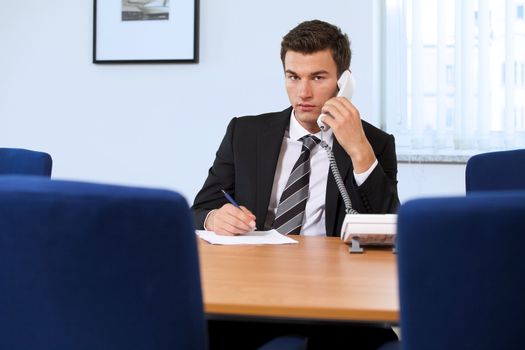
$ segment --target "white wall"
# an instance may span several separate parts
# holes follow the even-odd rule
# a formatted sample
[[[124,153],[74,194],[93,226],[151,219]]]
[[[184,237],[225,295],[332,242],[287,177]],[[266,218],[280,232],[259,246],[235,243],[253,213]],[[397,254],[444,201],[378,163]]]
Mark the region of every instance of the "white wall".
[[[354,102],[359,107],[364,118],[378,126],[377,71],[371,63],[378,54],[373,39],[372,2],[353,0],[294,0],[282,1],[200,0],[200,64],[95,65],[91,63],[93,7],[92,0],[72,1],[60,0],[48,1],[34,0],[18,1],[0,0],[0,147],[17,147],[42,150],[50,153],[54,159],[53,178],[59,178],[167,188],[180,191],[191,201],[204,180],[230,117],[284,109],[288,106],[279,56],[280,40],[287,31],[303,20],[318,18],[337,24],[351,37],[354,54],[352,69],[358,81]],[[399,175],[401,200],[427,194],[453,194],[463,192],[463,166],[401,164]]]
[[[398,189],[401,202],[420,197],[437,196],[456,196],[465,194],[465,164],[420,164],[416,163],[408,164],[404,163],[398,165]]]

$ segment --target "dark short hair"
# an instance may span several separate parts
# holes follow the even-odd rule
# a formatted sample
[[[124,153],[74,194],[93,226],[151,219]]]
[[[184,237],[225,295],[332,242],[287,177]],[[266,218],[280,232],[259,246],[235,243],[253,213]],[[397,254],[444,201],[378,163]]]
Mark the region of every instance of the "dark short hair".
[[[310,54],[327,49],[331,50],[333,58],[337,65],[338,77],[342,74],[344,70],[349,69],[351,58],[350,42],[347,35],[341,31],[339,27],[323,21],[317,20],[312,20],[300,23],[287,34],[283,38],[281,45],[281,59],[284,68],[284,62],[285,56],[288,51],[293,51],[305,54]]]

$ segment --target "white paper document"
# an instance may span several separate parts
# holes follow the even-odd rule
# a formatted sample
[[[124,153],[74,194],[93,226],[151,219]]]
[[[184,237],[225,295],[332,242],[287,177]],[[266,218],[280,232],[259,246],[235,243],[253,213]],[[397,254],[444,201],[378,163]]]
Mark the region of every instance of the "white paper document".
[[[252,231],[246,234],[234,236],[230,236],[218,235],[211,231],[197,230],[196,233],[200,238],[212,244],[227,245],[241,245],[284,244],[289,244],[298,243],[297,241],[287,236],[280,234],[277,230],[261,231]]]

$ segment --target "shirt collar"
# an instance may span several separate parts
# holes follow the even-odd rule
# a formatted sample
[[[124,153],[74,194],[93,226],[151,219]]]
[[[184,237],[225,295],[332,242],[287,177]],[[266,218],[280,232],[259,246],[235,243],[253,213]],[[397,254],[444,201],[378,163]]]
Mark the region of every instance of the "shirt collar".
[[[312,134],[307,130],[299,123],[295,117],[294,110],[292,110],[290,118],[289,130],[288,134],[290,138],[294,140],[298,140],[303,137]],[[329,129],[322,134],[321,131],[314,134],[318,138],[325,141],[327,144],[331,145],[333,140],[333,133],[332,129]]]

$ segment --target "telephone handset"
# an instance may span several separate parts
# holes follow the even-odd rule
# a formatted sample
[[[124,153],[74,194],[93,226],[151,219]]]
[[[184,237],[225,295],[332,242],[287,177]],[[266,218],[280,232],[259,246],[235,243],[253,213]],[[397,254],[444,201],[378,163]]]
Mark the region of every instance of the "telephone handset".
[[[352,74],[349,70],[345,70],[339,79],[337,83],[339,90],[337,97],[343,96],[350,100],[352,98],[355,87],[355,81]],[[329,129],[329,126],[322,121],[328,115],[322,114],[318,118],[317,123],[319,127],[323,132]]]
[[[353,207],[349,196],[339,171],[332,151],[328,144],[324,141],[324,132],[328,130],[329,126],[323,122],[323,118],[330,117],[322,113],[318,118],[317,123],[321,131],[321,147],[325,149],[328,155],[331,170],[340,193],[346,208],[346,213],[341,230],[341,239],[346,243],[351,244],[349,251],[352,253],[361,253],[364,251],[359,244],[376,245],[393,245],[395,237],[397,221],[397,214],[359,214]],[[345,70],[338,81],[339,92],[337,96],[343,96],[351,100],[355,87],[355,81],[350,70]]]

